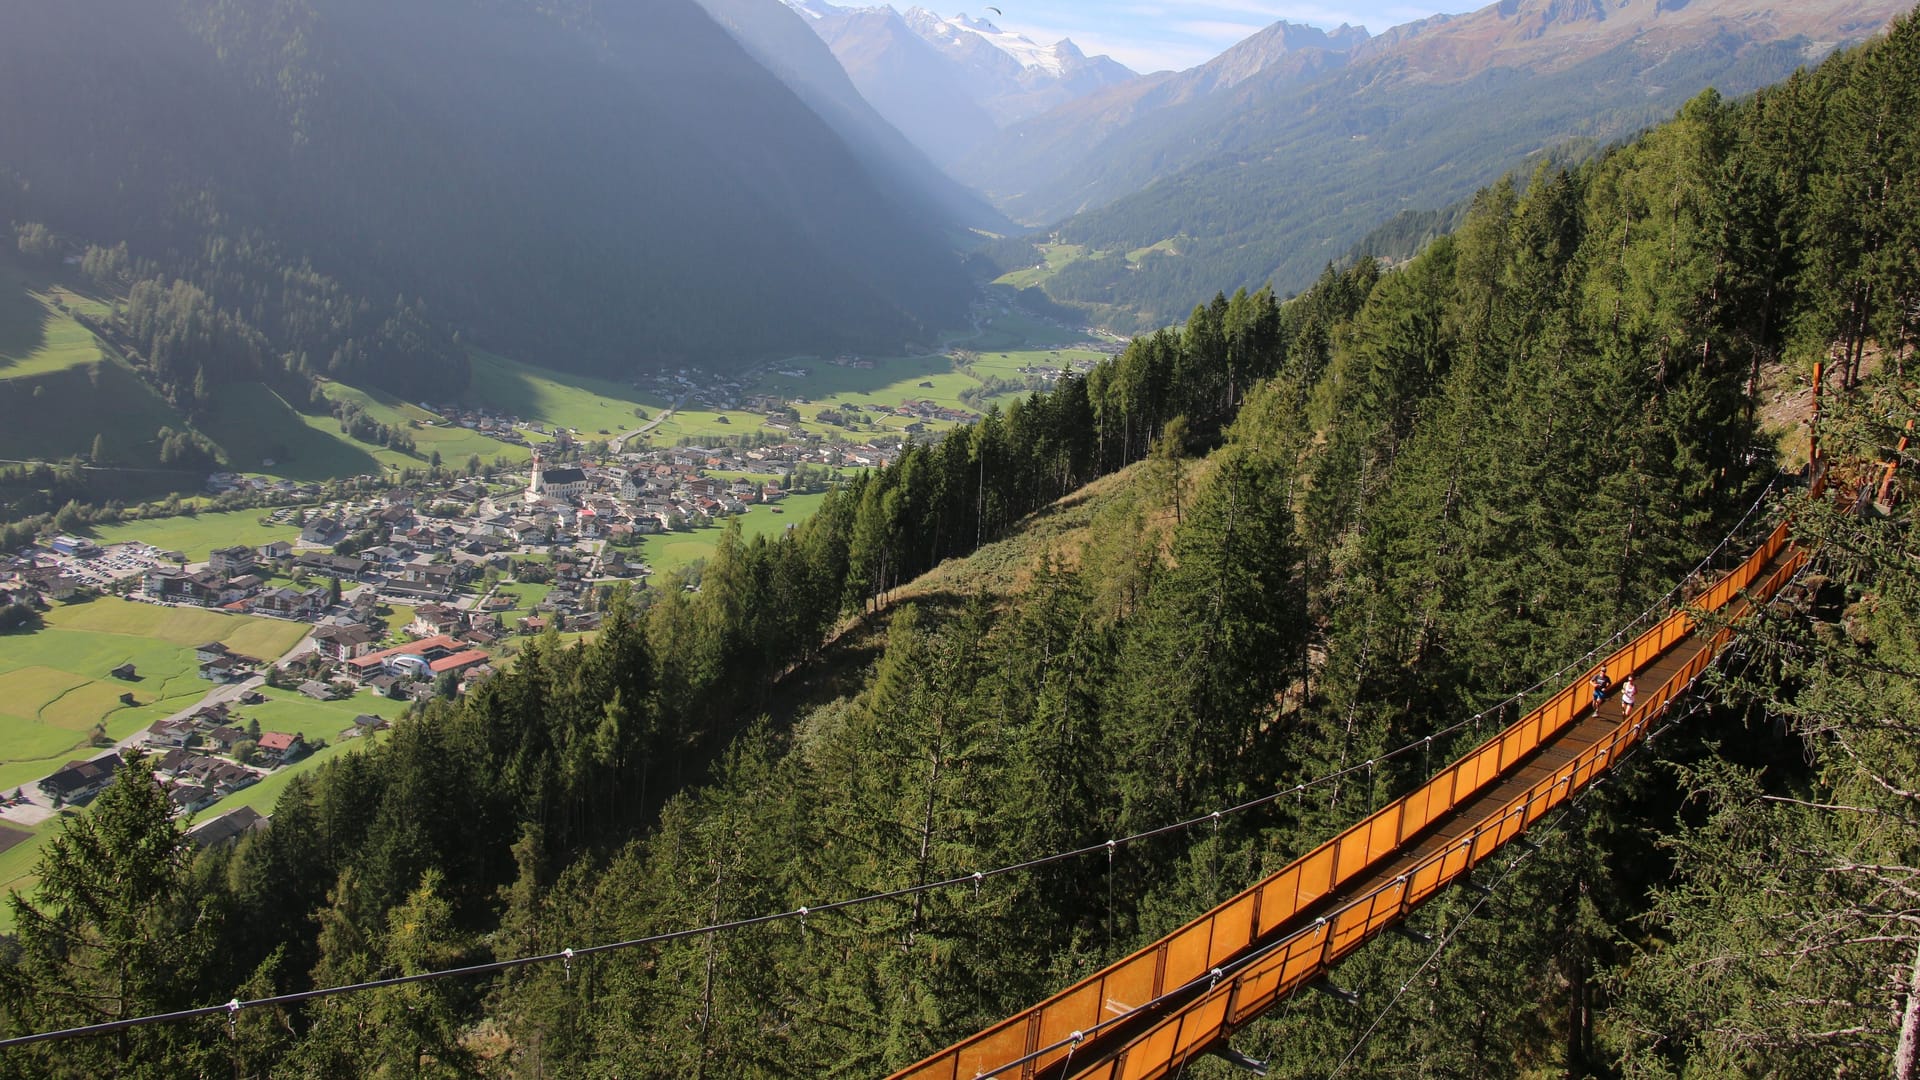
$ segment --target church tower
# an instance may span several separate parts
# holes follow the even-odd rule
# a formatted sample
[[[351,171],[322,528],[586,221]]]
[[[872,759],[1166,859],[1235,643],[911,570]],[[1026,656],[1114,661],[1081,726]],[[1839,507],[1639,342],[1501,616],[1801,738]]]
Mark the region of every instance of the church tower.
[[[539,451],[535,449],[532,454],[530,482],[527,491],[527,497],[530,499],[539,497],[542,493],[542,469]]]

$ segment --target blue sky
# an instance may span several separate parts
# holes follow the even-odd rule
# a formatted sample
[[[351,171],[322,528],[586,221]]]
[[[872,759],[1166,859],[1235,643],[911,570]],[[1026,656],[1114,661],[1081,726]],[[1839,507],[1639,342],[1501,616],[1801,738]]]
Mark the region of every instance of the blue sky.
[[[1165,69],[1182,70],[1205,62],[1252,33],[1283,19],[1330,29],[1344,23],[1363,25],[1373,33],[1442,11],[1457,12],[1475,9],[1489,0],[1452,0],[1451,4],[1424,0],[1024,0],[993,0],[1002,13],[996,16],[975,0],[954,8],[955,0],[894,0],[901,10],[916,3],[947,17],[960,13],[987,18],[1004,29],[1017,31],[1044,45],[1069,36],[1087,55],[1107,54],[1142,73]]]

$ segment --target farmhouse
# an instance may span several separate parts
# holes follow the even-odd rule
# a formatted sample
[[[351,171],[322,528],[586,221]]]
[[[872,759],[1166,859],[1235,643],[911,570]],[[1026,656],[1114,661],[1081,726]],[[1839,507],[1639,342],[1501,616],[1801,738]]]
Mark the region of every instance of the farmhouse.
[[[296,760],[306,752],[307,748],[301,733],[269,732],[261,733],[257,743],[258,749],[268,766],[276,766]]]
[[[39,782],[38,787],[43,794],[58,802],[71,804],[91,798],[110,784],[122,762],[117,754],[108,754],[92,760],[70,761],[66,766]]]
[[[268,828],[268,818],[251,807],[240,807],[195,826],[187,832],[188,839],[203,849],[215,848],[236,842],[248,833]]]

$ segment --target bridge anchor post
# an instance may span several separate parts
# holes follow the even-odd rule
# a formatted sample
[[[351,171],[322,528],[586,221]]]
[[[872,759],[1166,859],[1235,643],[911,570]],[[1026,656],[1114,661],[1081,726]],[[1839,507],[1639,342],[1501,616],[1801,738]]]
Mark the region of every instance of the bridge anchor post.
[[[1360,996],[1357,992],[1339,987],[1323,977],[1307,984],[1311,988],[1346,1004],[1357,1006],[1360,1002]]]
[[[1222,1059],[1257,1076],[1267,1076],[1267,1061],[1254,1059],[1232,1048],[1226,1041],[1223,1040],[1209,1049],[1209,1053]]]
[[[1410,941],[1420,944],[1433,944],[1433,938],[1429,935],[1418,931],[1403,923],[1397,923],[1390,927],[1390,932]]]

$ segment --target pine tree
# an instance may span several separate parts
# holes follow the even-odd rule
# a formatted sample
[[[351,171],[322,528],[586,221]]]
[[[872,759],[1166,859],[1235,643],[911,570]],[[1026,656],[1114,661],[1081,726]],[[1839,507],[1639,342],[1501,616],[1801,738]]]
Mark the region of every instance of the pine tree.
[[[190,873],[192,847],[144,757],[124,759],[114,782],[89,808],[68,818],[48,843],[35,870],[39,885],[31,897],[13,893],[8,900],[15,919],[19,958],[0,969],[0,1003],[10,1035],[104,1022],[202,1005],[219,992],[208,980],[221,925],[219,898],[195,891]],[[153,1078],[196,1074],[217,1065],[218,1027],[171,1024],[125,1029],[109,1037],[42,1044],[10,1054],[0,1070],[15,1075],[74,1077],[112,1075]]]

